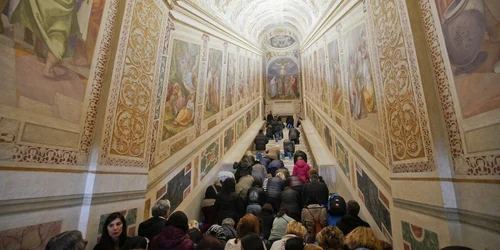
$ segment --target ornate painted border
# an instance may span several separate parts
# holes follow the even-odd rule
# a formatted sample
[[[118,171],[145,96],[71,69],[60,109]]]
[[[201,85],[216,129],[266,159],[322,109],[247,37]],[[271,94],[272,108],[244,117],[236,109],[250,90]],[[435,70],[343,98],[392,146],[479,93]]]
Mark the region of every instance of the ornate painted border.
[[[472,176],[500,176],[500,155],[465,156],[464,148],[461,137],[461,128],[458,123],[456,105],[453,100],[449,82],[453,80],[448,78],[447,71],[441,51],[441,46],[438,37],[439,28],[433,17],[430,0],[419,0],[420,10],[422,14],[426,37],[430,50],[431,58],[442,106],[446,128],[449,140],[451,153],[453,160],[453,168],[455,175]]]
[[[79,150],[73,150],[59,149],[51,147],[36,147],[19,144],[15,145],[13,156],[14,161],[18,162],[39,163],[65,165],[81,165],[87,162],[87,158],[90,150],[92,141],[95,135],[94,131],[97,117],[97,112],[104,78],[109,57],[109,52],[111,48],[111,41],[116,22],[119,0],[110,0],[107,8],[107,14],[106,19],[101,21],[104,26],[96,58],[96,65],[93,73],[91,89],[85,120],[81,129]]]

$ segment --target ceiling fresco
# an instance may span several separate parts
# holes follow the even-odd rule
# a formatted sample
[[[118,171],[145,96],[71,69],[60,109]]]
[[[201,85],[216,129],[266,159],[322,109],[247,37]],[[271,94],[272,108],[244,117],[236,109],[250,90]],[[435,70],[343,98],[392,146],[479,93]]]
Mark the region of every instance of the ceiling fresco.
[[[267,43],[271,46],[275,48],[284,48],[288,47],[292,45],[296,42],[294,38],[290,36],[284,35],[278,35],[269,39]]]
[[[205,13],[218,19],[238,32],[244,37],[256,44],[262,45],[263,42],[261,38],[266,35],[265,33],[270,30],[277,27],[286,28],[293,31],[297,37],[297,42],[300,42],[314,26],[322,16],[325,10],[335,1],[329,0],[185,0],[185,1],[202,9]]]

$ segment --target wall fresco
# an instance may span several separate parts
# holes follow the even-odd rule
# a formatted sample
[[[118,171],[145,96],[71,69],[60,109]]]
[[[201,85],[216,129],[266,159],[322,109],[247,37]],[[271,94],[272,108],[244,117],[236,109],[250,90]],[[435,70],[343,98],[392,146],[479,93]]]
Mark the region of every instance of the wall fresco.
[[[218,138],[217,140],[212,143],[201,153],[200,170],[200,181],[206,176],[215,165],[219,162],[220,154],[219,150],[220,148],[220,142]]]
[[[415,225],[409,223],[401,220],[402,230],[402,235],[404,242],[403,241],[404,250],[435,250],[440,249],[438,235],[434,232]]]
[[[231,108],[235,101],[235,94],[234,96],[235,91],[236,81],[236,58],[234,54],[232,53],[228,53],[227,73],[226,82],[225,103],[225,107],[226,109]]]
[[[181,204],[185,197],[185,194],[188,193],[191,186],[191,179],[192,171],[187,171],[187,166],[181,170],[181,171],[168,181],[167,186],[167,193],[160,199],[168,199],[171,203],[171,211],[173,211]],[[190,166],[191,163],[187,164]]]
[[[205,105],[204,116],[205,119],[217,113],[221,110],[220,105],[221,88],[222,76],[222,51],[215,49],[210,49],[209,51],[208,68],[206,80],[205,96],[205,100],[204,105]]]
[[[330,73],[329,84],[331,92],[331,105],[333,108],[333,110],[342,115],[344,115],[343,91],[341,63],[340,58],[338,44],[338,40],[334,40],[327,44],[328,54],[329,58],[328,59]]]
[[[47,242],[53,237],[61,233],[62,221],[55,221],[53,222],[49,222],[36,225],[12,229],[0,232],[0,249],[18,250],[29,249],[37,250],[41,250],[45,249]]]

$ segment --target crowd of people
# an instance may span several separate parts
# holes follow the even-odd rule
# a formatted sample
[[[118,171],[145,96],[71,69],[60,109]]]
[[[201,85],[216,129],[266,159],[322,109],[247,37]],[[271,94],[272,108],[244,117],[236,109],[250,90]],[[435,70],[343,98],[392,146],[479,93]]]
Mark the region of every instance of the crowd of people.
[[[233,165],[234,171],[219,171],[217,180],[206,188],[201,207],[204,221],[189,220],[185,213],[181,211],[170,212],[170,202],[166,200],[158,200],[151,209],[152,217],[139,225],[137,237],[127,237],[127,221],[120,212],[111,213],[104,222],[100,239],[94,250],[127,250],[132,249],[187,250],[312,250],[320,249],[331,250],[368,250],[393,249],[388,242],[377,239],[369,224],[358,216],[361,207],[355,200],[346,201],[337,193],[331,194],[318,171],[307,164],[307,154],[299,150],[293,153],[294,166],[291,174],[280,159],[281,153],[279,147],[272,147],[257,161],[250,151]],[[52,238],[46,246],[46,250],[72,249],[85,250],[86,242],[79,231],[67,231]],[[461,247],[449,247],[443,249],[470,249]],[[263,150],[267,141],[258,138],[262,133],[255,140],[265,142]]]

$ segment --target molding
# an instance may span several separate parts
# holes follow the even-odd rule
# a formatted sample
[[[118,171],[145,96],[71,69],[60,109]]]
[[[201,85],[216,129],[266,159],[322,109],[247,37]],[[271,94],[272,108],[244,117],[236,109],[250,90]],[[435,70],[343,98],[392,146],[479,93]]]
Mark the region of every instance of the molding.
[[[131,172],[109,171],[90,170],[74,169],[70,169],[50,168],[46,168],[26,167],[22,167],[14,166],[10,167],[6,166],[0,166],[0,171],[5,171],[28,172],[34,172],[57,173],[77,173],[75,174],[86,173],[99,175],[103,174],[124,175],[148,175],[148,173],[146,172]]]
[[[461,209],[453,208],[448,208],[434,205],[426,204],[418,202],[395,198],[393,198],[393,206],[399,208],[412,211],[448,221],[457,221],[461,223],[482,228],[493,232],[500,233],[500,217]]]
[[[500,180],[498,179],[466,179],[450,178],[430,177],[391,177],[391,180],[396,181],[440,181],[444,182],[465,183],[474,183],[493,184],[500,184]]]
[[[110,193],[97,193],[92,195],[91,200],[91,205],[105,204],[110,203],[129,200],[145,199],[146,197],[146,190],[135,190],[133,191],[112,192]]]
[[[33,212],[41,211],[46,210],[80,206],[83,204],[83,194],[75,194],[73,195],[66,195],[47,197],[28,198],[20,199],[5,200],[1,201],[0,206],[0,216],[12,214],[17,214]]]

